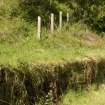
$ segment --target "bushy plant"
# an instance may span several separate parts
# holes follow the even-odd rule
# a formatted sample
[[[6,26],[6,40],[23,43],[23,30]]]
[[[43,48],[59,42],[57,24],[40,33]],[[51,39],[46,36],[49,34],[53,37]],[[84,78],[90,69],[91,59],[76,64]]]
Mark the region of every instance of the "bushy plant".
[[[1,6],[0,4],[0,16],[4,16],[12,18],[15,17],[20,17],[24,18],[24,19],[29,21],[34,22],[37,20],[37,16],[40,15],[42,18],[43,24],[47,25],[46,24],[46,23],[49,24],[50,20],[50,13],[54,13],[57,21],[58,23],[58,19],[59,11],[63,11],[63,16],[65,17],[68,10],[70,14],[70,18],[71,22],[76,22],[81,20],[85,23],[92,27],[92,29],[97,30],[99,32],[105,32],[105,0],[2,0],[3,2]]]

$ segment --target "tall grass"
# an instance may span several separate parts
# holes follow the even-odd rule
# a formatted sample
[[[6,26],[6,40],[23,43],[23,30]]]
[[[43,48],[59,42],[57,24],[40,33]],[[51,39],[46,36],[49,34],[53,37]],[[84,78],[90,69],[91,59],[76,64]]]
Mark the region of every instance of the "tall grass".
[[[40,61],[55,62],[65,60],[78,60],[83,58],[87,56],[97,56],[104,57],[104,39],[99,43],[98,42],[94,44],[88,44],[84,38],[85,34],[90,34],[90,37],[92,32],[91,32],[88,27],[80,22],[72,25],[70,24],[65,24],[62,29],[62,31],[59,30],[59,28],[55,30],[54,34],[50,34],[48,27],[46,28],[47,27],[42,28],[42,37],[41,41],[38,41],[37,38],[37,33],[36,29],[35,24],[27,22],[24,20],[20,18],[15,18],[11,20],[11,19],[6,20],[2,19],[0,21],[0,45],[0,62],[1,64],[6,63],[16,65],[18,61],[22,61],[33,62]],[[101,49],[101,53],[100,51]]]
[[[105,99],[104,101],[105,96],[104,91],[105,93],[105,89],[101,88],[98,90],[93,89],[95,88],[91,89],[93,88],[89,89],[89,91],[84,90],[82,91],[74,92],[71,90],[66,93],[63,97],[62,101],[62,105],[105,105]]]

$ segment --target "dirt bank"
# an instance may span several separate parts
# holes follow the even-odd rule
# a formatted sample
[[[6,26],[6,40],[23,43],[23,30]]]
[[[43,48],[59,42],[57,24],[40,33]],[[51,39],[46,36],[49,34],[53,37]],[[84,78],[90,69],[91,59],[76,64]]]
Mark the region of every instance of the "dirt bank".
[[[61,63],[55,64],[31,64],[21,63],[15,68],[8,65],[1,65],[0,68],[0,105],[32,105],[36,103],[41,97],[46,96],[50,93],[51,93],[52,98],[52,102],[56,104],[58,102],[59,98],[60,95],[68,89],[71,88],[75,90],[80,89],[82,90],[83,88],[88,89],[89,85],[90,87],[92,83],[95,83],[97,87],[97,88],[101,85],[99,84],[103,84],[105,77],[105,60],[102,60],[104,59],[98,61],[93,59],[85,59],[85,60],[74,62],[73,63],[67,62],[66,61]]]

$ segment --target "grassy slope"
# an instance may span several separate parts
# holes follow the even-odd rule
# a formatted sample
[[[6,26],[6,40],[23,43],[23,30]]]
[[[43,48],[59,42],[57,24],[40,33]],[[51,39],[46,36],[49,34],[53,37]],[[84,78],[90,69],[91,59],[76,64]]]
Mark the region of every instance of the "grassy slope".
[[[87,43],[86,40],[83,39],[83,37],[86,34],[85,29],[82,25],[78,24],[79,23],[72,25],[65,25],[63,28],[62,32],[59,32],[58,28],[53,36],[45,29],[42,30],[44,30],[42,34],[44,36],[43,39],[42,41],[38,41],[36,38],[36,30],[34,25],[26,22],[23,20],[19,19],[15,19],[11,21],[4,20],[6,21],[1,20],[0,23],[1,23],[0,28],[1,41],[0,42],[0,63],[3,64],[5,63],[8,64],[16,65],[18,61],[34,62],[38,61],[52,62],[58,62],[64,60],[70,60],[74,61],[76,60],[80,60],[85,57],[104,57],[105,50],[104,52],[105,45],[104,42],[104,37],[101,42],[96,42],[93,44],[90,43],[92,42]],[[89,33],[88,29],[87,32],[88,33]],[[45,40],[44,38],[45,36],[46,38]],[[68,29],[66,28],[69,27]]]
[[[1,19],[0,24],[1,22],[0,29],[0,34],[1,38],[0,45],[0,63],[3,64],[9,64],[16,65],[18,61],[35,62],[58,62],[63,60],[67,60],[71,61],[80,60],[85,57],[97,57],[97,58],[101,57],[105,57],[104,55],[105,51],[104,50],[105,46],[104,42],[104,38],[102,39],[103,41],[99,42],[96,43],[91,45],[87,43],[86,42],[82,37],[82,36],[86,34],[86,28],[87,27],[85,27],[79,23],[72,25],[65,25],[63,28],[62,32],[59,32],[58,28],[53,35],[51,35],[44,27],[43,31],[44,30],[42,34],[43,35],[43,39],[40,41],[39,42],[36,38],[36,30],[34,25],[26,22],[25,21],[18,18],[11,21]],[[88,33],[90,31],[88,30],[87,30]]]
[[[38,41],[36,38],[36,29],[34,24],[31,24],[23,20],[24,19],[16,18],[12,19],[12,20],[7,18],[7,19],[0,17],[0,64],[5,64],[18,65],[16,64],[20,61],[31,62],[58,62],[66,60],[73,61],[77,60],[81,60],[87,57],[92,58],[90,57],[101,58],[105,58],[105,41],[104,37],[100,43],[96,43],[92,45],[88,44],[82,37],[81,35],[85,35],[86,26],[85,28],[83,24],[77,23],[73,25],[66,25],[70,27],[69,28],[67,31],[66,28],[68,27],[64,26],[62,32],[56,31],[52,37],[49,32],[45,29],[44,30],[42,35],[47,38],[43,39],[42,41]],[[97,91],[93,90],[88,92],[78,92],[76,93],[72,91],[66,92],[68,93],[63,96],[62,103],[64,105],[105,105],[105,101],[104,100],[105,96],[104,91],[105,93],[105,90],[101,89]],[[91,33],[88,29],[87,31],[90,33]]]

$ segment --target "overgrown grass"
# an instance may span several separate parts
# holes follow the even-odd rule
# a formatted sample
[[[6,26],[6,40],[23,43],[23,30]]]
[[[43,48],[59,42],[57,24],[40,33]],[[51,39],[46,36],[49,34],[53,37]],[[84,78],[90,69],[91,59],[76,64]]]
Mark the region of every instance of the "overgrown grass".
[[[62,102],[63,104],[61,105],[105,105],[105,99],[104,101],[105,97],[105,93],[104,95],[105,89],[101,88],[99,90],[91,89],[88,90],[90,91],[81,91],[75,92],[71,90],[67,92],[68,93],[63,96],[63,101]]]
[[[91,34],[91,33],[86,26],[80,23],[78,23],[71,25],[65,25],[62,30],[63,31],[59,31],[59,29],[56,29],[54,34],[52,36],[50,33],[47,28],[43,28],[42,36],[42,40],[40,41],[37,40],[36,33],[36,28],[34,24],[30,23],[27,22],[19,18],[17,19],[18,18],[14,19],[6,20],[1,19],[0,24],[1,22],[0,31],[0,62],[1,64],[5,64],[18,65],[16,64],[20,61],[32,62],[33,63],[37,61],[42,62],[58,62],[64,60],[72,60],[70,61],[80,60],[85,57],[105,57],[104,52],[105,45],[104,42],[105,41],[104,38],[100,40],[102,40],[102,41],[91,44],[91,42],[87,43],[85,39],[82,37],[86,35],[86,33]]]

